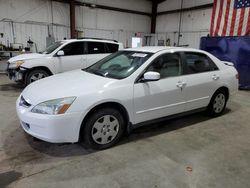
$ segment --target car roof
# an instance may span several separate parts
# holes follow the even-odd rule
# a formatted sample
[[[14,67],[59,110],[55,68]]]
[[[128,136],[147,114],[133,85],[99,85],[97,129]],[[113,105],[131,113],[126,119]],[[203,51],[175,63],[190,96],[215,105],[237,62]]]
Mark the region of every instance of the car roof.
[[[123,50],[128,51],[136,51],[140,52],[155,53],[159,52],[164,50],[164,51],[168,52],[177,51],[184,51],[199,52],[203,52],[203,51],[195,49],[190,48],[178,47],[174,47],[158,46],[143,46],[145,47],[129,48]]]
[[[119,42],[111,40],[105,39],[96,39],[92,38],[94,39],[90,38],[84,38],[80,39],[70,39],[62,40],[60,41],[67,42],[72,42],[81,41],[85,41],[100,42],[111,43],[118,44]]]

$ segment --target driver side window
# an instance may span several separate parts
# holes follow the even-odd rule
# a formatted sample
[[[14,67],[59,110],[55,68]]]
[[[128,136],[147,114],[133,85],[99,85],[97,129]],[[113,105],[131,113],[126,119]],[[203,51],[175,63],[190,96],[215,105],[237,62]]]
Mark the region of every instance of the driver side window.
[[[74,42],[72,43],[71,43],[65,46],[60,50],[63,50],[64,52],[64,56],[79,55],[83,55],[84,53],[84,42]]]
[[[169,77],[178,76],[182,74],[181,62],[181,58],[179,54],[175,53],[170,53],[162,55],[154,60],[152,64],[148,67],[146,72],[151,71],[160,73],[160,75],[161,79]]]

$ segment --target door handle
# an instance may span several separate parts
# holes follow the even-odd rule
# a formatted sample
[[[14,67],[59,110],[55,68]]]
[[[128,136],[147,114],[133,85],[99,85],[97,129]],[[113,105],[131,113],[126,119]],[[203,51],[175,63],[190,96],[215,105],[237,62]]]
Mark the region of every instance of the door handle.
[[[212,77],[213,80],[218,80],[220,78],[219,75],[214,74]]]
[[[184,82],[180,81],[176,83],[176,85],[177,87],[182,89],[184,87],[187,85],[186,82]]]

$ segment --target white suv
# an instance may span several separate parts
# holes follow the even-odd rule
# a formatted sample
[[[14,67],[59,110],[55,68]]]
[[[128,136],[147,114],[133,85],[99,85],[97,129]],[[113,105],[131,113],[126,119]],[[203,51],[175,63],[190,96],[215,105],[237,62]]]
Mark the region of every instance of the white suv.
[[[108,55],[117,51],[123,49],[123,44],[116,41],[101,39],[85,38],[80,39],[72,39],[68,40],[58,41],[39,54],[37,53],[25,54],[14,57],[8,60],[8,64],[7,73],[10,79],[19,82],[23,83],[27,85],[37,80],[56,74],[76,69],[86,68],[100,60]]]

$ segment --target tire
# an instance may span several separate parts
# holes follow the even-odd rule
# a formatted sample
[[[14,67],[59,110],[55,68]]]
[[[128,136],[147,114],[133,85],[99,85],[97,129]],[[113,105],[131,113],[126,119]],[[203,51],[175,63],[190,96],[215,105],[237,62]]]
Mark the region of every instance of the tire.
[[[91,116],[87,119],[86,124],[83,124],[83,131],[81,134],[82,139],[83,137],[84,144],[93,149],[95,149],[99,150],[108,148],[113,146],[119,141],[123,134],[125,127],[125,123],[124,118],[119,111],[116,110],[112,108],[104,108],[94,112]]]
[[[25,84],[26,86],[33,82],[49,76],[49,73],[47,71],[40,69],[35,69],[31,71],[26,75],[25,80]]]
[[[224,111],[227,103],[227,98],[225,90],[220,89],[222,90],[217,90],[212,97],[210,102],[207,108],[207,111],[209,115],[213,117],[217,117],[221,115]]]

